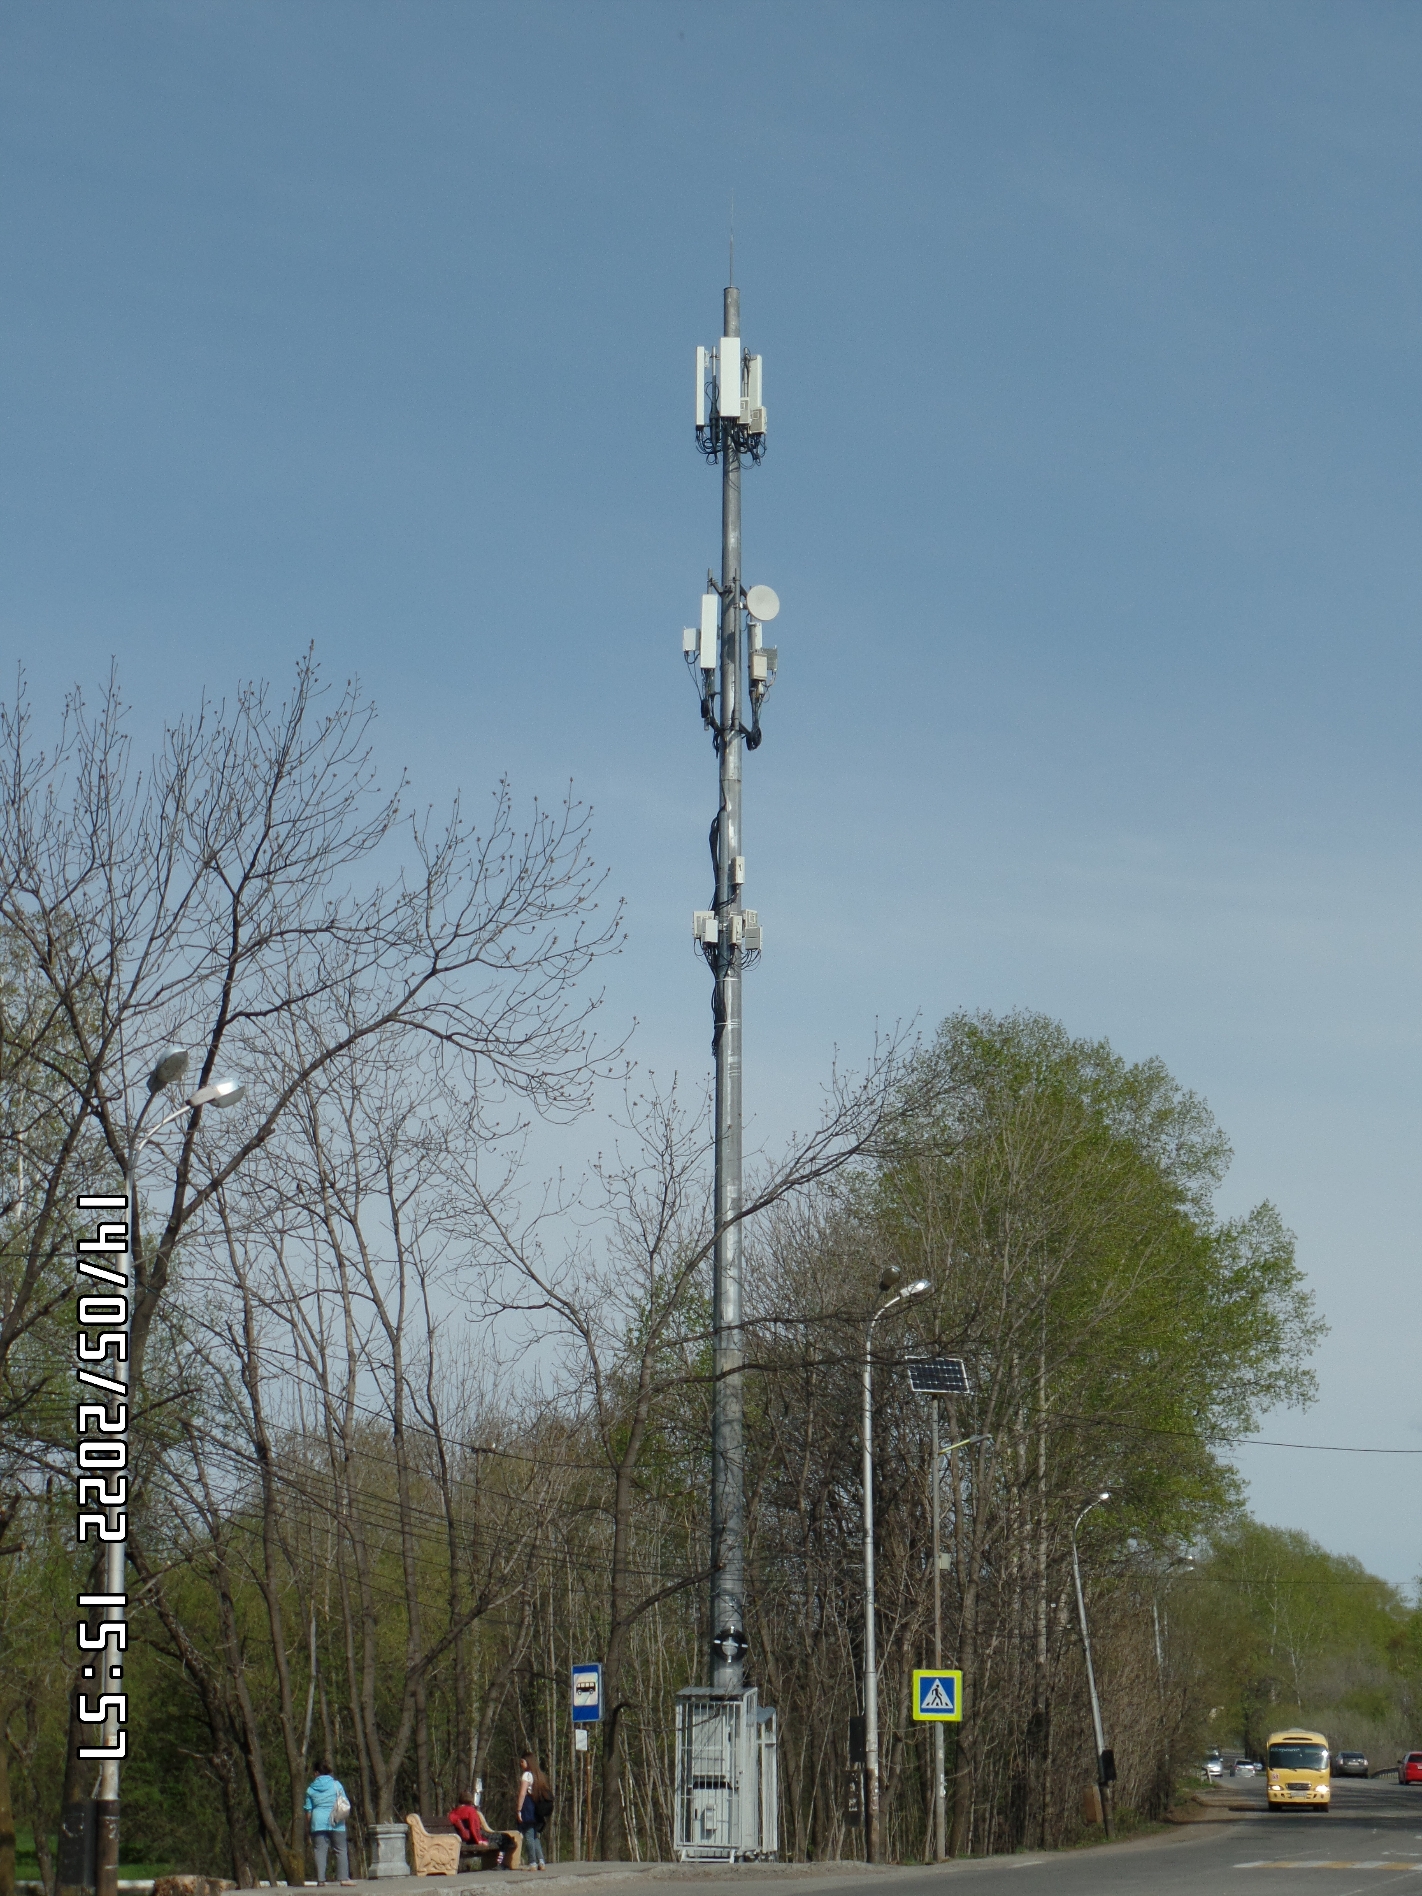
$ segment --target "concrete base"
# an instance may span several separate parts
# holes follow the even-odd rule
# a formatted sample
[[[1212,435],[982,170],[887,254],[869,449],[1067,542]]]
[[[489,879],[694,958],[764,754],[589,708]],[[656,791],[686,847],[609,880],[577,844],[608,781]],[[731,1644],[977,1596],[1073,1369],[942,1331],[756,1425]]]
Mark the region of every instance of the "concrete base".
[[[367,1833],[371,1854],[369,1874],[374,1878],[407,1877],[411,1874],[406,1855],[406,1844],[409,1832],[405,1824],[377,1824],[369,1826]]]

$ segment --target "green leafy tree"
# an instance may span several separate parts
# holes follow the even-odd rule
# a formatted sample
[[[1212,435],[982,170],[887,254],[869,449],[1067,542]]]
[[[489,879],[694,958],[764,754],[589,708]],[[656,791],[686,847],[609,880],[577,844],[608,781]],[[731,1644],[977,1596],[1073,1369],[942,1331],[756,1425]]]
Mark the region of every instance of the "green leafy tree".
[[[1190,1583],[1178,1589],[1214,1741],[1237,1744],[1251,1756],[1260,1756],[1269,1731],[1293,1723],[1324,1730],[1337,1746],[1366,1749],[1375,1767],[1395,1763],[1396,1749],[1410,1745],[1418,1655],[1422,1652],[1418,1614],[1395,1589],[1351,1557],[1330,1553],[1305,1534],[1239,1518],[1218,1530]]]

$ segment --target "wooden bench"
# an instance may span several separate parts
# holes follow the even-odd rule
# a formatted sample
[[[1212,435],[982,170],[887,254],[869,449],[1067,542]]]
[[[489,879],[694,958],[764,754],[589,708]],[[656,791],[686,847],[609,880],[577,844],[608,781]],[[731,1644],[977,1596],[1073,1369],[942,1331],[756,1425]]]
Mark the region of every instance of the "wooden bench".
[[[427,1827],[416,1815],[406,1819],[411,1830],[412,1848],[416,1862],[415,1874],[451,1874],[453,1870],[441,1867],[420,1868],[420,1851],[431,1843],[447,1846],[450,1842],[458,1844],[458,1871],[491,1870],[498,1868],[500,1854],[504,1856],[506,1868],[520,1868],[523,1839],[518,1833],[493,1833],[495,1840],[487,1844],[475,1844],[465,1840],[447,1819],[433,1822]],[[416,1839],[416,1824],[424,1844]]]
[[[414,1875],[456,1875],[460,1867],[460,1839],[451,1826],[447,1834],[432,1834],[427,1830],[418,1814],[410,1813],[405,1820],[411,1836],[411,1849]]]

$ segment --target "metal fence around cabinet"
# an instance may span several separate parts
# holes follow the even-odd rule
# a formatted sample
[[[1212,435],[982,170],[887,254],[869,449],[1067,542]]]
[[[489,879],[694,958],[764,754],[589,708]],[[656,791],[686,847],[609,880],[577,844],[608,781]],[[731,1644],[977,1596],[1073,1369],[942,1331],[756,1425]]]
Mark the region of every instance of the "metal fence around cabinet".
[[[674,1844],[677,1860],[773,1859],[778,1854],[778,1787],[776,1713],[772,1708],[759,1708],[757,1690],[722,1691],[691,1686],[678,1693],[676,1747],[676,1826]]]

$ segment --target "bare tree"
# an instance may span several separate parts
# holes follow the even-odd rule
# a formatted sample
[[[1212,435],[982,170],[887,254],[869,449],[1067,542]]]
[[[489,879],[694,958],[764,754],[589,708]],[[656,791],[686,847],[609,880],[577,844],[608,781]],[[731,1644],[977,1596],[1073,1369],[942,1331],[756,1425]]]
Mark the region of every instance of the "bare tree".
[[[307,657],[284,700],[259,683],[168,727],[149,767],[139,768],[115,681],[92,710],[76,690],[52,750],[37,744],[23,688],[0,712],[0,939],[4,945],[4,1028],[18,1151],[42,1137],[45,1161],[7,1263],[0,1323],[0,1392],[11,1385],[25,1337],[65,1289],[60,1280],[75,1192],[132,1168],[139,1082],[173,1042],[192,1050],[198,1087],[230,1072],[247,1081],[250,1095],[209,1142],[201,1106],[180,1113],[165,1143],[148,1149],[133,1241],[136,1260],[130,1379],[141,1390],[145,1353],[182,1244],[258,1152],[283,1138],[310,1085],[333,1063],[376,1041],[396,1060],[422,1047],[463,1087],[471,1111],[490,1127],[525,1109],[556,1115],[583,1107],[596,1070],[591,1026],[598,998],[580,991],[582,976],[618,941],[619,916],[598,913],[601,878],[590,861],[587,813],[569,799],[518,824],[507,784],[499,787],[482,833],[456,807],[444,824],[402,812],[403,781],[389,794],[379,788],[370,743],[373,712],[352,683],[332,692]],[[77,1795],[75,1724],[63,1795]],[[157,1205],[153,1238],[143,1233],[147,1203]]]
[[[715,1246],[704,1115],[694,1121],[682,1111],[674,1087],[669,1095],[628,1096],[623,1132],[631,1143],[594,1167],[593,1192],[580,1206],[590,1220],[582,1241],[550,1255],[542,1243],[542,1225],[553,1210],[567,1214],[570,1206],[554,1198],[522,1231],[513,1227],[502,1208],[480,1194],[493,1268],[515,1284],[509,1306],[548,1318],[563,1347],[564,1370],[607,1469],[611,1538],[603,1667],[606,1722],[602,1748],[601,1846],[604,1857],[620,1861],[628,1851],[628,1812],[623,1786],[624,1728],[630,1706],[624,1691],[624,1668],[634,1627],[662,1602],[710,1580],[710,1568],[639,1574],[633,1570],[634,1516],[644,1453],[651,1433],[698,1420],[697,1442],[708,1439],[704,1419],[710,1385],[708,1311],[692,1304]],[[768,1165],[741,1215],[747,1220],[832,1176],[872,1150],[901,1104],[898,1044],[885,1045],[863,1079],[834,1076],[821,1124]],[[668,1405],[681,1412],[669,1422]]]
[[[170,1041],[193,1048],[199,1086],[230,1068],[249,1082],[252,1097],[216,1151],[203,1148],[201,1107],[182,1120],[162,1167],[160,1231],[140,1256],[134,1330],[135,1377],[185,1229],[286,1122],[312,1078],[363,1042],[377,1037],[433,1046],[492,1116],[508,1098],[552,1114],[584,1106],[594,1072],[589,1022],[598,1002],[577,992],[580,979],[618,940],[618,917],[597,914],[600,879],[589,860],[587,814],[571,801],[518,827],[508,786],[500,786],[482,835],[456,809],[444,825],[401,814],[401,791],[380,791],[369,741],[373,713],[352,684],[333,694],[307,658],[284,702],[259,684],[170,727],[148,770],[136,767],[119,690],[112,682],[94,712],[74,693],[53,752],[37,747],[26,702],[0,708],[0,929],[25,987],[28,1052],[43,1067],[52,1152],[29,1240],[32,1273],[16,1288],[0,1354],[24,1321],[89,1128],[96,1125],[112,1166],[122,1175],[129,1166],[135,1082]]]

